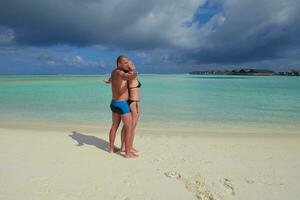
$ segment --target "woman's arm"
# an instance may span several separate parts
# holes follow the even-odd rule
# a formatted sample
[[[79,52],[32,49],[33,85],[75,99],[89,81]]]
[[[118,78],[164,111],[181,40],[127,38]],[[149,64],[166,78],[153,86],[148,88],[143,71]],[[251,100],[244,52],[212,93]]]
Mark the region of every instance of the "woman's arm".
[[[110,76],[108,80],[103,80],[106,84],[110,84],[112,81]]]

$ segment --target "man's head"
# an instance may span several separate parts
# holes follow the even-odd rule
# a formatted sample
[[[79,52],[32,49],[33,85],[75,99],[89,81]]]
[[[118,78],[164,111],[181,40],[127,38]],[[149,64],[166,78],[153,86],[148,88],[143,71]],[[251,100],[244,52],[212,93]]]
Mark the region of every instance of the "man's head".
[[[125,56],[125,55],[122,55],[118,56],[116,63],[117,61],[117,68],[121,70],[125,70],[128,71],[129,69],[129,61],[128,57]]]

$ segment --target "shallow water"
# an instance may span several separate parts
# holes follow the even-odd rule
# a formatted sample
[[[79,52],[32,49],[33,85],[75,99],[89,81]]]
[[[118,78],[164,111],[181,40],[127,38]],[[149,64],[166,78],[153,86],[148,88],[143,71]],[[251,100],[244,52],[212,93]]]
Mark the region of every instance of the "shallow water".
[[[268,76],[239,76],[217,75],[140,75],[142,103],[142,114],[140,122],[140,127],[189,128],[199,128],[209,125],[220,127],[224,125],[231,126],[264,127],[278,127],[297,128],[300,121],[300,77]],[[111,98],[111,87],[101,82],[108,77],[104,75],[96,76],[79,76],[61,75],[59,76],[0,76],[0,120],[29,120],[34,121],[76,123],[94,125],[110,125],[111,113],[109,106]]]

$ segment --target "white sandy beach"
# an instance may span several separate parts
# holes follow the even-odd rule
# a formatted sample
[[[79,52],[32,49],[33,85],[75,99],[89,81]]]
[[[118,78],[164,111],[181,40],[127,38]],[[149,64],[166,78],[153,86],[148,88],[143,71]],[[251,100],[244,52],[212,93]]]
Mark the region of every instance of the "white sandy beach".
[[[11,200],[46,199],[80,199],[84,200],[103,199],[223,199],[267,200],[286,199],[292,200],[299,198],[300,179],[300,137],[296,135],[254,136],[248,135],[238,136],[234,135],[212,136],[198,134],[185,136],[153,135],[148,131],[140,132],[136,137],[136,146],[140,152],[140,157],[136,159],[126,159],[120,155],[107,153],[107,134],[102,133],[78,131],[47,131],[12,129],[0,129],[0,167],[0,199]]]

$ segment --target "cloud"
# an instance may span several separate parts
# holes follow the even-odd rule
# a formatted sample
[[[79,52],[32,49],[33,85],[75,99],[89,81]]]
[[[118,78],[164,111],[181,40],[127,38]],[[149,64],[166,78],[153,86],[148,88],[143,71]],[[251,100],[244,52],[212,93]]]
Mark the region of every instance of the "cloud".
[[[3,46],[10,45],[13,41],[15,37],[14,31],[11,29],[4,26],[1,26],[0,24],[0,47]]]
[[[77,54],[75,55],[69,55],[64,57],[63,62],[61,65],[71,66],[80,67],[101,67],[99,66],[103,67],[104,65],[104,63],[102,61],[101,63],[96,61],[88,60],[85,59],[81,56]]]
[[[66,46],[43,47],[15,46],[4,46],[0,48],[0,74],[65,74],[63,73],[72,74],[90,74],[107,73],[111,71],[111,60],[104,57],[98,57],[91,56],[94,52],[89,50],[89,48],[84,50]]]
[[[114,50],[135,52],[134,57],[139,63],[147,68],[152,65],[167,67],[172,65],[181,66],[185,65],[198,66],[214,64],[225,65],[229,64],[254,63],[265,65],[265,63],[292,63],[299,63],[300,35],[299,17],[300,4],[295,0],[278,0],[274,1],[266,0],[257,1],[249,0],[167,0],[161,1],[157,0],[149,1],[129,0],[125,2],[120,0],[105,1],[101,0],[55,0],[41,1],[29,0],[25,1],[11,0],[0,2],[0,47],[10,45],[19,47],[30,46],[46,48],[54,45],[68,45],[79,48],[89,46],[98,48],[101,52]],[[98,66],[106,67],[105,61],[90,60],[81,54],[77,52],[56,54],[48,52],[44,55],[31,58],[53,65],[59,66],[64,65],[89,67]]]
[[[185,38],[193,36],[193,27],[187,28],[182,25],[183,22],[192,18],[193,14],[199,6],[205,2],[204,0],[189,0],[185,1],[175,0],[158,1],[160,0],[147,1],[131,0],[125,2],[118,0],[105,1],[101,0],[79,1],[81,0],[62,0],[40,1],[30,0],[24,1],[13,0],[9,1],[1,1],[0,6],[0,23],[14,30],[16,43],[21,44],[39,46],[43,46],[61,44],[68,44],[81,46],[90,45],[103,45],[109,48],[134,49],[150,49],[174,46],[189,45],[189,41]]]
[[[50,53],[46,52],[45,52],[38,54],[36,57],[36,59],[46,64],[58,66],[81,68],[104,68],[107,66],[106,65],[105,61],[101,60],[93,60],[84,58],[83,56],[79,54],[74,52],[70,53],[68,53],[62,56],[60,55],[54,55]]]
[[[199,40],[198,45],[194,50],[182,52],[182,57],[184,61],[189,60],[200,63],[236,63],[254,61],[259,61],[271,59],[280,59],[285,52],[295,48],[299,50],[300,44],[299,36],[300,32],[299,22],[300,18],[299,11],[300,5],[294,0],[281,0],[273,1],[263,0],[258,2],[250,0],[237,1],[233,0],[225,0],[223,3],[223,9],[218,13],[206,24],[200,27]]]

